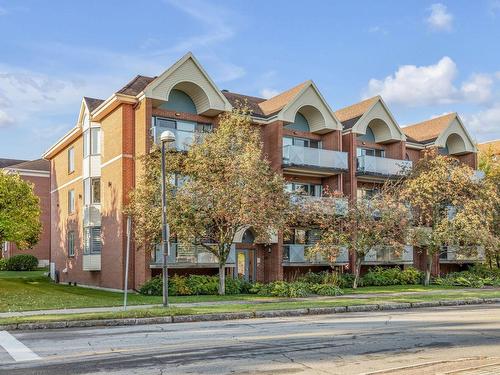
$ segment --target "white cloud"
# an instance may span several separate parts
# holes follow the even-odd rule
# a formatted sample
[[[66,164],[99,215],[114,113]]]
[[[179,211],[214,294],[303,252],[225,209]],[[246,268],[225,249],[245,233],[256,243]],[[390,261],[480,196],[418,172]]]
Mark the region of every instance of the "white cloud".
[[[500,12],[500,0],[491,0],[489,6],[489,11],[491,16],[494,17]]]
[[[370,27],[368,30],[369,33],[380,33],[384,35],[388,34],[388,31],[385,29],[379,26],[372,26],[374,27]]]
[[[426,66],[406,65],[402,66],[392,75],[388,76],[382,80],[370,79],[365,97],[373,96],[378,94],[382,95],[387,102],[398,103],[413,106],[437,103],[449,103],[457,90],[453,85],[453,81],[457,73],[457,69],[456,65],[451,58],[444,56],[437,64]]]
[[[455,81],[458,71],[456,64],[451,58],[445,56],[435,64],[425,66],[407,65],[399,67],[397,71],[381,80],[375,79],[370,79],[364,97],[368,97],[381,94],[387,102],[402,104],[408,106],[447,104],[457,102],[484,103],[491,99],[494,80],[490,74],[474,74],[466,81],[462,82],[459,89],[456,85]]]
[[[7,127],[13,124],[14,124],[14,119],[4,111],[0,109],[0,129],[3,128]]]
[[[500,71],[499,71],[495,73],[495,75],[496,79],[500,80]]]
[[[8,13],[6,9],[0,6],[0,16],[6,15]]]
[[[446,6],[440,3],[434,3],[429,8],[430,14],[426,21],[432,30],[437,31],[451,31],[453,27],[453,16],[448,10]]]
[[[279,94],[279,91],[271,88],[263,88],[260,92],[260,94],[263,98],[268,99],[273,97]]]
[[[461,91],[464,95],[464,99],[473,102],[484,102],[490,99],[492,91],[493,80],[491,76],[486,74],[474,74],[469,80],[463,83],[461,87]]]
[[[462,115],[463,120],[468,129],[477,136],[480,141],[495,139],[500,139],[500,102],[498,102],[486,109],[473,114],[468,114]]]

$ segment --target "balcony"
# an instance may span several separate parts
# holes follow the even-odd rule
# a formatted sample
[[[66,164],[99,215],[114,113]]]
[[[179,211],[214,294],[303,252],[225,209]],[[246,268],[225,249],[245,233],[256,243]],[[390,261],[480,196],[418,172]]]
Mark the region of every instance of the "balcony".
[[[168,257],[168,266],[171,268],[207,267],[218,267],[218,260],[216,256],[203,247],[201,246],[188,245],[180,243],[171,243],[170,248],[170,253]],[[163,263],[163,253],[161,245],[157,245],[156,249],[152,255],[151,267],[160,267]],[[233,244],[230,251],[226,264],[232,266],[235,262],[235,245]],[[210,246],[216,246],[215,244]]]
[[[477,263],[485,261],[485,253],[483,248],[479,247],[470,247],[458,249],[453,247],[444,247],[440,253],[439,259],[440,263]]]
[[[327,265],[329,264],[320,254],[316,254],[312,257],[308,256],[308,249],[313,245],[297,244],[284,244],[283,247],[283,265],[287,266],[300,265]],[[349,263],[348,250],[344,248],[340,252],[335,260],[335,264],[340,265]]]
[[[371,249],[365,256],[364,260],[364,264],[413,264],[413,246],[406,246],[401,252],[397,253],[393,248],[387,247],[376,249]]]
[[[174,133],[176,139],[175,144],[170,147],[174,147],[178,151],[187,151],[193,144],[202,142],[207,133],[188,131],[166,128],[158,126],[152,126],[152,132],[153,138],[155,143],[160,144],[160,137],[162,132],[168,130]]]
[[[348,167],[347,158],[347,153],[338,151],[290,145],[283,146],[283,166],[285,170],[292,171],[301,171],[305,172],[312,169],[317,171],[319,175],[325,175],[323,176],[333,175],[343,171],[347,171]]]
[[[412,163],[411,161],[372,156],[367,155],[357,156],[357,175],[369,175],[385,177],[397,177],[406,175],[412,167]]]
[[[321,207],[327,209],[332,206],[337,214],[338,215],[343,216],[347,214],[348,206],[348,202],[347,198],[325,197],[321,197],[306,195],[295,194],[291,194],[290,199],[293,204],[302,205],[314,202],[321,202]]]
[[[93,204],[91,205],[85,205],[83,209],[84,216],[83,219],[84,227],[97,226],[97,227],[101,226],[101,215],[100,204]]]

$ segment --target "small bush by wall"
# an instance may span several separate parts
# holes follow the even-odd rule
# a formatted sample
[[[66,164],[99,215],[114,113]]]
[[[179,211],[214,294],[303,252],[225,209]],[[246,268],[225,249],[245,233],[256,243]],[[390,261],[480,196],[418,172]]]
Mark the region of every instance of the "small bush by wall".
[[[6,264],[6,269],[10,271],[30,271],[35,270],[38,266],[38,260],[35,256],[28,254],[19,254],[21,255],[16,255],[7,259]]]

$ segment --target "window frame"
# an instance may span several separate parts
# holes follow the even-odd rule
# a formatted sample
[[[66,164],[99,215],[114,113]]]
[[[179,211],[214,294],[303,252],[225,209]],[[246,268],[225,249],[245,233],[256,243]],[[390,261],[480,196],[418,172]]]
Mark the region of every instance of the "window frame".
[[[67,151],[67,160],[68,174],[75,172],[75,153],[74,146],[70,146]]]
[[[69,230],[67,234],[67,256],[70,257],[74,257],[75,255],[75,231],[73,230]]]
[[[75,197],[75,190],[73,189],[69,189],[68,192],[68,214],[74,214],[76,210]]]

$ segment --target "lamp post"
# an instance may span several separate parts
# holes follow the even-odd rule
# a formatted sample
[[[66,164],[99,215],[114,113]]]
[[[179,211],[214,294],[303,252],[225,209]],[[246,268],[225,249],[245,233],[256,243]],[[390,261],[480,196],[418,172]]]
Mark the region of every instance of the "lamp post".
[[[162,240],[163,260],[162,267],[163,289],[163,306],[168,308],[168,270],[167,266],[168,256],[170,248],[169,243],[169,229],[167,221],[166,203],[166,144],[169,143],[175,142],[175,134],[168,130],[161,133],[160,139],[161,141],[161,155],[162,181],[161,185],[162,203]]]

